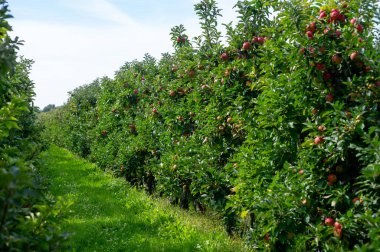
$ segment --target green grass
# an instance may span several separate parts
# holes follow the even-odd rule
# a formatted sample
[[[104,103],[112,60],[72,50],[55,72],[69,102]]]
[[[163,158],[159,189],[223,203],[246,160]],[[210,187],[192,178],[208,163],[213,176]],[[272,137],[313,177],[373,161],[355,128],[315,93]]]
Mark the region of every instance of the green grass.
[[[115,178],[99,169],[94,165],[73,155],[64,149],[53,146],[42,154],[42,166],[41,173],[49,182],[49,192],[55,197],[63,197],[66,202],[72,202],[65,218],[60,225],[63,230],[71,233],[69,240],[69,245],[72,251],[218,251],[243,251],[243,246],[241,242],[229,239],[219,221],[194,213],[184,211],[172,206],[165,199],[155,199],[142,192],[128,186],[122,178]]]

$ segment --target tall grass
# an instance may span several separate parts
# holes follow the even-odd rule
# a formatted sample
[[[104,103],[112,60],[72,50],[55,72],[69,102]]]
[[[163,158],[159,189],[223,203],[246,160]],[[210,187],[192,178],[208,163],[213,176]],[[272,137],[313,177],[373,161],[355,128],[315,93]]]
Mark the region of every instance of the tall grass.
[[[167,201],[150,197],[144,193],[128,186],[123,179],[115,178],[99,169],[95,166],[63,149],[53,146],[42,155],[43,167],[42,172],[49,182],[49,190],[54,197],[63,197],[70,205],[66,220],[61,224],[63,229],[70,233],[69,245],[72,251],[243,251],[243,245],[238,241],[230,239],[219,222],[215,219],[211,219],[192,212],[186,212],[170,205]]]

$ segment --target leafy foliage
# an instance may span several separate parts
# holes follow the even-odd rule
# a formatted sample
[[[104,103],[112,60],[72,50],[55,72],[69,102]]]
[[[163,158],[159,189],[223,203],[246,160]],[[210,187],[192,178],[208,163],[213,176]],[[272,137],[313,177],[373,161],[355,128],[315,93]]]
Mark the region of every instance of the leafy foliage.
[[[33,105],[33,83],[28,76],[33,61],[20,57],[16,62],[18,48],[21,44],[16,37],[13,41],[8,34],[11,28],[7,21],[10,16],[6,1],[0,1],[0,133],[0,251],[49,251],[58,249],[62,239],[53,224],[60,208],[54,206],[53,201],[44,198],[38,173],[38,155],[42,146],[39,140],[38,129],[35,123],[36,116],[36,109]]]

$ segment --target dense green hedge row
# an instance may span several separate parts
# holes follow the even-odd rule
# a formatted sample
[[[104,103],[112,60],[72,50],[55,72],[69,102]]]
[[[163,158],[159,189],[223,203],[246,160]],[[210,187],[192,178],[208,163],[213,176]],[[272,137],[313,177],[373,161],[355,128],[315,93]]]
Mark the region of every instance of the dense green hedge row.
[[[194,6],[202,27],[202,34],[190,43],[182,25],[173,28],[171,32],[175,53],[163,55],[159,62],[147,54],[142,61],[128,62],[117,71],[114,78],[102,78],[73,91],[65,105],[48,113],[41,114],[40,120],[46,125],[45,139],[66,147],[125,178],[132,184],[146,187],[148,192],[166,196],[184,208],[193,207],[202,212],[212,209],[222,213],[228,232],[243,235],[253,248],[283,251],[334,251],[352,249],[372,251],[380,247],[378,237],[380,233],[379,198],[380,145],[379,136],[379,46],[374,25],[378,20],[375,11],[376,1],[352,1],[348,4],[338,1],[266,1],[262,0],[238,1],[236,8],[239,13],[237,26],[227,25],[227,47],[220,42],[220,33],[217,29],[217,17],[221,14],[215,2],[205,0]]]
[[[11,29],[6,19],[11,18],[6,1],[0,0],[0,251],[50,251],[56,249],[62,239],[56,231],[53,224],[55,217],[59,213],[59,209],[51,206],[51,202],[44,198],[37,169],[38,163],[37,158],[42,146],[38,134],[38,129],[35,122],[36,116],[36,109],[33,105],[33,83],[28,77],[32,61],[20,57],[16,62],[18,48],[21,44],[18,39],[11,39],[8,33]]]

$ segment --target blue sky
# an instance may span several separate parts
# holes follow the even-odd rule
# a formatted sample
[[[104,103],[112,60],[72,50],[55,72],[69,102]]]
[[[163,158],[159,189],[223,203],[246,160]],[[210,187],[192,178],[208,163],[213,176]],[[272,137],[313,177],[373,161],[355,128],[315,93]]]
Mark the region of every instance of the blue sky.
[[[8,0],[9,7],[14,18],[9,21],[14,31],[11,36],[17,36],[25,41],[25,45],[21,47],[20,54],[35,61],[30,77],[34,80],[36,95],[35,104],[41,108],[49,104],[62,105],[68,98],[67,93],[80,85],[89,83],[98,77],[107,76],[113,77],[114,72],[126,62],[142,58],[146,52],[159,59],[161,53],[173,51],[169,35],[171,28],[176,25],[184,24],[188,31],[187,33],[191,38],[200,34],[198,19],[194,12],[193,6],[199,0]],[[235,19],[236,15],[232,7],[236,1],[230,0],[218,0],[218,5],[223,11],[224,17],[220,19],[220,23],[227,23]]]

